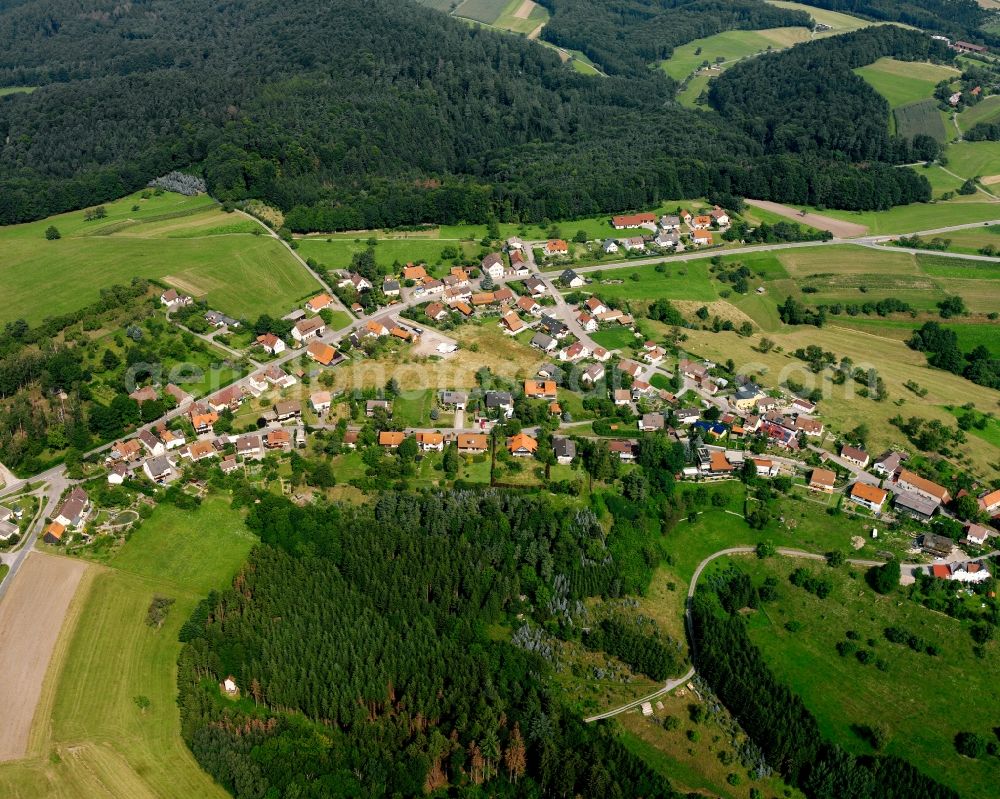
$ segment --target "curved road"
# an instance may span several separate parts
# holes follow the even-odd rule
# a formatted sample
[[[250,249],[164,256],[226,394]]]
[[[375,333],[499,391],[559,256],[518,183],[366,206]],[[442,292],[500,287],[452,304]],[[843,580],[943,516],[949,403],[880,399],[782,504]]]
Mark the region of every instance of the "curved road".
[[[705,568],[713,561],[721,557],[756,553],[756,546],[734,546],[714,552],[700,562],[693,573],[689,584],[685,606],[685,621],[690,644],[693,650],[693,634],[691,616],[691,601],[694,596],[698,581]],[[683,676],[667,681],[663,687],[648,695],[602,713],[585,718],[584,721],[588,723],[608,718],[638,707],[643,703],[668,693],[691,679],[696,672],[692,666]],[[825,555],[791,548],[779,547],[775,551],[781,556],[821,561],[827,560]],[[886,561],[848,558],[844,562],[857,566],[871,567],[883,565]],[[928,565],[915,563],[902,563],[900,568],[911,569]],[[994,552],[986,557],[998,554]]]

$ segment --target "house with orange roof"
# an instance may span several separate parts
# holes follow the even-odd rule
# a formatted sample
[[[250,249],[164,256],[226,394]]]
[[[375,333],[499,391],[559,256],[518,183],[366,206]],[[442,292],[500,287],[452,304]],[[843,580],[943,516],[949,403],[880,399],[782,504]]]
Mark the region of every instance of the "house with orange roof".
[[[57,522],[52,521],[45,530],[44,538],[43,539],[45,543],[52,544],[59,544],[61,542],[66,530],[65,526]]]
[[[316,362],[324,366],[328,366],[336,359],[336,350],[328,344],[318,341],[312,341],[307,348],[307,355]]]
[[[483,434],[476,434],[460,433],[457,437],[457,448],[460,454],[473,455],[482,454],[488,451],[489,440],[487,435]]]
[[[417,339],[414,334],[407,330],[397,326],[392,328],[390,331],[390,335],[395,338],[408,342]]]
[[[291,434],[285,430],[271,430],[265,436],[265,447],[268,449],[289,449],[291,446]]]
[[[526,380],[524,383],[524,392],[526,397],[532,399],[555,399],[557,396],[557,387],[555,382],[551,380]]]
[[[214,424],[218,421],[219,417],[217,413],[213,411],[207,411],[202,408],[195,408],[190,411],[190,419],[195,432],[200,434],[212,431]]]
[[[691,241],[697,246],[709,246],[713,244],[713,236],[708,230],[696,229],[691,232]]]
[[[818,468],[814,468],[809,476],[808,489],[825,493],[833,493],[836,476],[834,472],[826,469]]]
[[[952,499],[948,490],[944,487],[905,469],[901,469],[896,484],[905,491],[912,491],[935,501],[946,504]]]
[[[564,256],[569,254],[569,248],[568,244],[565,240],[557,239],[552,240],[548,240],[544,247],[544,252],[546,256]]]
[[[448,315],[447,309],[440,302],[432,302],[426,306],[424,312],[427,317],[433,321],[439,321]]]
[[[998,489],[987,493],[978,498],[978,502],[981,509],[988,514],[992,514],[1000,512],[1000,489]]]
[[[530,436],[522,432],[507,439],[506,446],[509,452],[516,457],[530,457],[536,453],[538,446],[538,442]]]
[[[461,313],[463,316],[468,317],[473,314],[473,309],[467,303],[461,301],[453,303],[451,307]]]
[[[365,330],[365,334],[368,336],[378,337],[380,338],[389,335],[389,329],[381,322],[377,320],[370,320],[366,323]]]
[[[269,332],[257,337],[256,344],[272,355],[277,355],[286,350],[286,346],[283,340],[274,334]]]
[[[406,280],[422,281],[427,279],[428,275],[424,265],[407,264],[403,269],[402,278]]]
[[[884,503],[888,495],[886,491],[875,486],[865,483],[859,481],[854,483],[849,494],[849,498],[854,502],[863,506],[875,513],[881,512]]]
[[[332,297],[325,293],[322,293],[310,299],[306,304],[306,308],[313,313],[318,313],[323,310],[329,308],[333,301]]]
[[[379,445],[389,449],[396,449],[406,439],[406,434],[401,431],[381,431],[379,435]]]
[[[612,217],[612,226],[617,230],[634,228],[638,228],[647,225],[655,225],[656,221],[656,215],[652,213],[639,213],[627,215],[618,215]]]
[[[444,447],[444,437],[442,433],[435,431],[430,432],[416,432],[416,439],[418,446],[421,451],[442,451]]]
[[[511,335],[515,335],[524,329],[525,325],[514,311],[508,311],[502,316],[500,324],[504,328],[505,332]]]

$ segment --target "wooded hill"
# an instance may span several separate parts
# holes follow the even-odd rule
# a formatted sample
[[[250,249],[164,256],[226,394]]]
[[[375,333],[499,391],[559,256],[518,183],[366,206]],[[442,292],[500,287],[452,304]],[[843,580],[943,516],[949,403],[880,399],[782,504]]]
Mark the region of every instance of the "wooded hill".
[[[30,219],[120,196],[177,167],[202,171],[214,196],[226,201],[258,197],[285,210],[292,229],[355,229],[429,222],[542,220],[620,211],[670,198],[740,194],[794,202],[869,209],[930,198],[929,184],[911,170],[883,168],[878,161],[853,164],[854,152],[808,126],[812,110],[821,126],[869,131],[888,115],[860,80],[830,88],[823,98],[839,101],[833,111],[801,98],[795,116],[811,146],[803,150],[782,139],[766,141],[746,124],[768,127],[772,115],[752,106],[740,113],[740,125],[720,115],[684,109],[672,100],[675,86],[661,71],[641,66],[683,40],[729,27],[760,27],[804,21],[759,1],[676,3],[675,16],[639,21],[635,43],[627,26],[580,32],[618,72],[601,80],[576,74],[551,51],[519,38],[475,28],[410,2],[343,0],[318,5],[255,0],[213,7],[191,0],[158,0],[129,4],[100,0],[84,9],[74,0],[28,0],[0,7],[0,85],[40,85],[34,93],[0,97],[0,224]],[[930,52],[927,36],[878,28],[853,34],[856,45],[876,57],[923,58]],[[881,135],[874,157],[890,161],[908,148],[886,146]],[[624,26],[635,16],[654,3],[638,0],[621,9]]]
[[[613,572],[622,570],[606,545],[601,524],[590,510],[554,507],[548,499],[497,492],[456,491],[417,495],[388,492],[366,507],[298,507],[275,495],[246,496],[251,505],[248,523],[263,539],[228,591],[208,597],[183,628],[179,675],[182,733],[201,765],[236,797],[434,796],[580,796],[594,799],[679,796],[601,726],[585,726],[548,688],[549,665],[542,652],[513,646],[490,626],[513,621],[516,612],[554,616],[567,600],[551,590],[582,564],[600,562]],[[218,684],[231,673],[241,690],[240,702],[222,697]]]

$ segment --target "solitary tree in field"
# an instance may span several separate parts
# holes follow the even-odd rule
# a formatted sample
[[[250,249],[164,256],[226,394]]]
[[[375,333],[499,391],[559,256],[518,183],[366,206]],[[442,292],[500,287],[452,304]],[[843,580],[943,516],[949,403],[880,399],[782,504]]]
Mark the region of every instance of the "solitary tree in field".
[[[51,241],[60,239],[61,235],[58,229],[54,226],[50,226],[45,230],[45,235],[46,239]]]

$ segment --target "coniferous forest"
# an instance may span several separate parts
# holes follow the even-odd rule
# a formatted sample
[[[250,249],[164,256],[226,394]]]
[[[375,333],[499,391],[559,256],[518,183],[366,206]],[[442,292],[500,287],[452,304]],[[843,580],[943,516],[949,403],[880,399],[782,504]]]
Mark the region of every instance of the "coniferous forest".
[[[126,5],[100,0],[85,14],[74,0],[32,0],[0,7],[0,84],[39,87],[0,98],[0,224],[28,220],[118,197],[175,168],[202,173],[212,194],[224,202],[256,197],[282,209],[292,230],[369,228],[429,222],[537,221],[624,210],[670,198],[737,195],[855,209],[875,209],[930,199],[929,183],[911,169],[890,166],[911,161],[910,142],[888,137],[886,102],[848,70],[887,54],[901,59],[950,58],[946,50],[921,32],[875,27],[756,60],[728,71],[712,93],[713,110],[687,110],[673,100],[675,83],[650,63],[684,41],[725,29],[804,24],[806,17],[754,0],[720,3],[671,2],[585,3],[581,0],[546,0],[555,14],[545,36],[592,54],[609,76],[598,80],[574,73],[551,51],[518,38],[467,25],[409,1],[342,0],[318,5],[257,0],[211,7],[193,0],[150,0]]]
[[[542,654],[501,641],[488,631],[519,611],[555,614],[564,598],[549,594],[553,579],[595,559],[616,569],[601,527],[590,511],[554,508],[548,499],[498,492],[457,491],[422,495],[386,492],[370,507],[297,507],[287,499],[265,494],[252,504],[248,521],[262,541],[228,591],[209,595],[182,629],[179,683],[183,735],[202,766],[237,797],[284,796],[305,797],[411,795],[497,796],[674,797],[669,785],[618,744],[605,727],[587,725],[563,708],[546,686],[547,663]],[[218,684],[232,674],[241,692],[238,702],[222,696]]]

